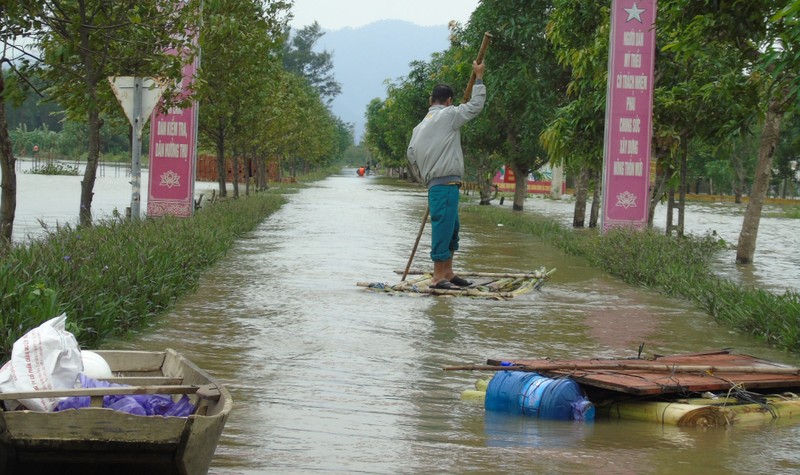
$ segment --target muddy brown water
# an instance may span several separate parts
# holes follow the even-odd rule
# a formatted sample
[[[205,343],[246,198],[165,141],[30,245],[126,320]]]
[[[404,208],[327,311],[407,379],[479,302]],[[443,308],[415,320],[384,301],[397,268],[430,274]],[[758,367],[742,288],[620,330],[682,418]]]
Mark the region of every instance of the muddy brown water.
[[[228,255],[204,276],[196,293],[183,297],[167,315],[125,341],[110,341],[103,347],[151,350],[174,347],[230,387],[235,406],[221,439],[210,472],[216,474],[306,473],[574,473],[663,474],[800,473],[800,425],[785,422],[720,429],[677,428],[650,423],[609,420],[581,424],[488,414],[480,404],[460,400],[459,394],[484,374],[442,371],[443,365],[484,362],[494,357],[537,357],[574,358],[635,356],[642,342],[645,354],[691,352],[725,347],[771,360],[800,365],[798,357],[769,348],[754,339],[722,327],[687,303],[624,284],[535,239],[500,227],[491,227],[465,219],[457,267],[477,271],[528,271],[542,266],[558,269],[542,290],[505,302],[451,298],[420,298],[373,293],[354,286],[357,281],[398,282],[394,270],[405,266],[425,205],[424,192],[378,176],[360,178],[350,169],[294,193],[283,208],[235,245]],[[571,204],[531,199],[525,207],[545,209],[553,216],[570,216]],[[735,228],[736,214],[710,209],[705,212]],[[415,263],[426,265],[429,234],[425,233]],[[771,284],[757,271],[748,276],[767,286]],[[784,282],[798,281],[796,264]],[[796,225],[782,219],[780,229]],[[763,219],[759,247],[766,233]]]

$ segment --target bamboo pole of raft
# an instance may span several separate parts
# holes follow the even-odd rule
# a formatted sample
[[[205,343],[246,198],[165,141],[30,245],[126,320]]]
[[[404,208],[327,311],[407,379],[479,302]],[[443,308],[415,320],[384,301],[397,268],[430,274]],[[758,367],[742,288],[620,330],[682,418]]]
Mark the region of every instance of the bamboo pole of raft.
[[[695,373],[726,373],[749,374],[767,374],[800,375],[800,368],[793,367],[761,366],[728,366],[667,364],[661,363],[652,364],[602,363],[595,364],[557,363],[543,363],[539,364],[508,366],[490,365],[468,365],[443,367],[445,371],[465,370],[470,371],[520,371],[527,372],[550,371],[597,371],[618,370],[648,372]]]
[[[677,402],[651,401],[625,401],[599,405],[595,406],[597,417],[602,417],[649,422],[654,422],[682,427],[720,427],[752,423],[769,423],[777,419],[795,419],[800,417],[800,398],[783,398],[775,396],[769,396],[767,404],[747,404],[717,405],[712,402],[706,405],[700,405]]]
[[[629,420],[633,420],[685,427],[720,427],[727,426],[728,422],[725,412],[714,406],[699,406],[676,403],[651,401],[645,402],[633,402],[614,403],[595,407],[597,416]]]
[[[474,272],[460,271],[458,275],[473,277],[478,277],[498,279],[506,278],[517,279],[539,279],[548,277],[554,273],[557,270],[555,268],[548,271],[543,270],[527,273],[507,273],[485,272]],[[408,272],[408,275],[419,275],[432,274],[430,272],[417,269],[413,269]],[[395,274],[402,274],[403,270],[395,270]]]
[[[434,295],[444,295],[463,296],[487,298],[491,299],[496,298],[508,299],[516,296],[511,292],[486,292],[475,289],[452,290],[442,289],[430,288],[426,290],[420,290],[421,293],[426,293]]]

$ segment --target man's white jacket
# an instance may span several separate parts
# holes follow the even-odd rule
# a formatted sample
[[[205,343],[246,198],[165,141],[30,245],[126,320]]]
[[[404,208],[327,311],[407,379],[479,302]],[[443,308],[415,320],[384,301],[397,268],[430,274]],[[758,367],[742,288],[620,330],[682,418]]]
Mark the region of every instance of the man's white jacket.
[[[426,116],[413,130],[411,140],[407,150],[407,157],[413,170],[418,170],[419,175],[428,188],[437,184],[460,183],[464,172],[464,162],[461,144],[460,128],[467,122],[477,116],[484,107],[486,96],[486,88],[484,84],[475,84],[469,101],[458,106],[432,105]]]

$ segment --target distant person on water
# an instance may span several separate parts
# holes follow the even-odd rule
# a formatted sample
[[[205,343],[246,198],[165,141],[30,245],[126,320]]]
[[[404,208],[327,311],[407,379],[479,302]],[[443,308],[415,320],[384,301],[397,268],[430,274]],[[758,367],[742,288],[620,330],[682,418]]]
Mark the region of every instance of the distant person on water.
[[[364,176],[365,172],[365,167],[363,166],[361,166],[357,171],[358,176]]]
[[[483,110],[487,90],[483,83],[484,65],[473,61],[473,70],[476,79],[470,100],[457,106],[453,106],[454,90],[447,84],[435,85],[430,98],[430,108],[424,119],[414,128],[407,152],[409,162],[427,188],[432,231],[431,258],[434,264],[434,272],[430,283],[434,288],[447,289],[469,286],[471,282],[456,275],[453,270],[453,257],[459,242],[459,227],[458,206],[464,168],[463,152],[461,146],[460,128]]]

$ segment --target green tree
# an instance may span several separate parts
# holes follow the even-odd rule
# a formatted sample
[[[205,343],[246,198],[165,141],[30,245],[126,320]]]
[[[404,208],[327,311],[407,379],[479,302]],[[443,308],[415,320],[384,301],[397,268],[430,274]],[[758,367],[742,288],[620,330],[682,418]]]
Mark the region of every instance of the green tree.
[[[20,105],[24,97],[17,85],[17,79],[24,78],[17,67],[19,56],[24,52],[19,49],[17,41],[37,29],[36,17],[41,13],[42,3],[32,1],[26,2],[0,2],[0,72],[0,173],[3,177],[0,181],[0,241],[8,244],[11,240],[15,216],[17,183],[15,164],[16,159],[12,148],[7,117],[7,104]],[[6,68],[10,68],[13,74],[5,75]]]
[[[275,87],[279,62],[276,52],[280,49],[281,36],[286,26],[285,13],[291,5],[287,2],[277,1],[265,3],[255,0],[216,0],[205,2],[204,7],[200,43],[203,56],[197,90],[200,103],[200,113],[199,128],[202,138],[215,149],[220,197],[227,197],[226,180],[227,175],[226,158],[226,146],[228,141],[238,141],[241,148],[242,135],[249,128],[246,119],[248,113],[261,107],[258,101],[263,98],[262,89]],[[238,193],[238,185],[234,179],[235,192]]]
[[[37,28],[30,33],[43,56],[43,61],[38,64],[41,75],[50,85],[48,92],[52,98],[65,108],[67,119],[86,121],[87,127],[87,163],[82,182],[79,215],[81,224],[90,226],[92,219],[91,207],[100,149],[100,130],[103,125],[103,113],[120,115],[119,106],[106,83],[108,76],[136,75],[176,79],[180,77],[181,57],[164,53],[169,46],[182,50],[189,47],[185,32],[193,23],[197,5],[190,2],[174,11],[164,11],[162,2],[155,0],[125,0],[110,2],[99,0],[55,0],[46,2],[43,9],[37,11],[35,2],[25,2],[25,12]]]
[[[737,55],[739,69],[757,86],[760,95],[760,107],[752,112],[759,114],[762,123],[754,179],[737,246],[737,262],[744,264],[752,262],[755,249],[763,202],[769,188],[773,157],[780,138],[781,123],[786,113],[796,105],[800,86],[798,75],[800,60],[797,49],[800,42],[800,27],[797,22],[798,0],[736,0],[725,2],[714,0],[672,0],[660,6],[664,19],[676,33],[674,41],[668,47],[680,54],[690,56],[705,50],[711,45],[729,49],[731,53]]]
[[[330,103],[335,97],[341,93],[341,85],[336,81],[332,71],[333,67],[332,54],[326,50],[321,52],[314,51],[315,44],[325,35],[316,21],[310,25],[302,28],[292,36],[288,28],[285,33],[286,41],[285,41],[282,55],[284,68],[289,72],[296,74],[306,79],[312,87],[316,90],[326,103]]]
[[[573,215],[573,227],[584,227],[587,201],[591,190],[598,198],[602,169],[607,81],[609,27],[610,4],[605,3],[570,0],[554,0],[554,7],[547,29],[548,40],[552,43],[557,60],[570,71],[571,77],[566,90],[566,100],[555,112],[552,120],[543,131],[539,138],[553,161],[562,164],[567,172],[575,177],[575,205]],[[590,226],[596,225],[598,199],[593,199],[593,209]]]
[[[514,210],[522,210],[527,192],[527,175],[551,161],[538,138],[553,118],[554,113],[564,100],[569,74],[558,62],[552,45],[546,38],[546,27],[553,10],[553,1],[495,0],[483,0],[473,13],[465,32],[465,42],[477,48],[485,31],[489,31],[493,36],[490,51],[487,55],[486,81],[489,93],[486,109],[477,120],[474,128],[485,133],[475,140],[487,144],[497,144],[497,148],[484,151],[488,155],[496,153],[505,157],[517,177],[513,206]],[[492,126],[480,125],[491,120]],[[470,58],[465,64],[471,64]]]
[[[655,207],[667,194],[668,198],[667,231],[677,230],[681,235],[689,165],[690,147],[719,142],[746,132],[749,125],[748,113],[755,105],[755,89],[742,74],[740,65],[729,49],[717,44],[709,44],[704,50],[692,55],[680,55],[671,50],[656,49],[652,158],[652,165],[657,171],[649,202],[649,225],[651,225]],[[590,176],[600,177],[602,170],[604,116],[606,96],[609,16],[609,6],[573,0],[557,0],[548,33],[560,61],[573,72],[568,89],[570,102],[560,109],[541,138],[553,157],[566,160],[567,168],[578,175],[576,208],[573,222],[574,226],[582,226],[585,212],[586,185]],[[658,45],[669,44],[679,37],[679,31],[659,17],[657,24]],[[678,209],[678,226],[672,226],[672,209]],[[674,200],[675,190],[679,190],[680,198],[676,207]],[[659,6],[669,8],[669,1],[663,1]]]
[[[776,173],[774,186],[778,189],[781,197],[785,198],[788,196],[795,197],[797,194],[798,171],[800,171],[800,117],[794,112],[783,124],[780,142],[776,151],[775,162],[775,167]]]
[[[51,100],[40,90],[44,85],[41,79],[34,76],[26,79],[32,84],[35,89],[27,91],[22,102],[17,105],[10,103],[6,112],[9,129],[14,129],[24,124],[26,126],[31,129],[46,127],[50,130],[58,132],[61,130],[62,126],[60,119],[63,112],[62,108]],[[5,80],[8,81],[15,73],[9,70],[4,69],[6,76]]]

